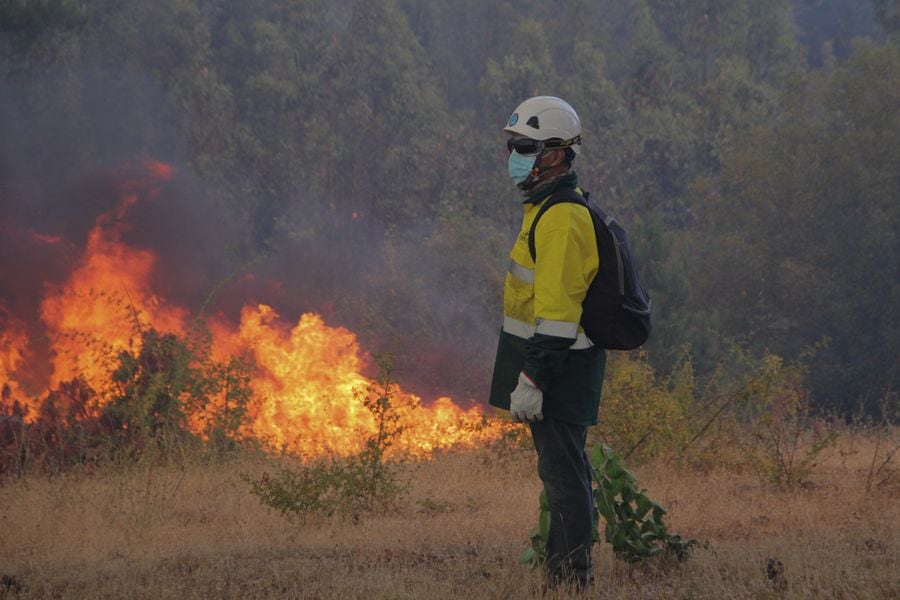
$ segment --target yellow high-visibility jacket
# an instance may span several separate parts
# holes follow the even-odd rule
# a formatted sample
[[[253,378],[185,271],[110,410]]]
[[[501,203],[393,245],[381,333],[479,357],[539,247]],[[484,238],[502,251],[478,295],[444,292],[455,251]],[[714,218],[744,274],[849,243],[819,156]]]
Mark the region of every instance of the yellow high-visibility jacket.
[[[558,203],[547,210],[541,217],[535,230],[536,259],[532,260],[527,239],[534,219],[549,196],[547,192],[536,202],[525,202],[521,228],[510,254],[510,262],[504,289],[504,317],[493,375],[490,404],[509,409],[509,395],[517,385],[519,372],[524,371],[544,393],[543,415],[580,425],[596,424],[606,352],[592,344],[579,324],[585,294],[600,265],[594,228],[588,208],[571,202]]]

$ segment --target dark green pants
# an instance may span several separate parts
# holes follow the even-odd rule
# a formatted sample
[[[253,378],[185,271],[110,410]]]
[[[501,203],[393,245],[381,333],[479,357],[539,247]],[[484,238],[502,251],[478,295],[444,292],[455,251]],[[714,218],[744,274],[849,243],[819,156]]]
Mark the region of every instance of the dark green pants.
[[[593,513],[592,478],[589,460],[585,451],[587,427],[563,422],[550,417],[530,425],[533,440],[538,456],[538,471],[546,493],[550,508],[550,526],[547,544],[547,560],[546,567],[551,584],[566,582],[585,585],[591,581],[591,556]]]

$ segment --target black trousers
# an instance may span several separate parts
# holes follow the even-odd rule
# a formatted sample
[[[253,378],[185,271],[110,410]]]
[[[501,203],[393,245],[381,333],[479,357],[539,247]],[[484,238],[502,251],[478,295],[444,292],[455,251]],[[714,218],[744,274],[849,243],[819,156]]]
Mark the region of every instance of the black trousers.
[[[593,513],[592,478],[590,465],[585,449],[587,427],[565,423],[551,418],[546,418],[540,422],[530,423],[532,437],[538,456],[538,473],[543,483],[549,504],[551,520],[547,545],[547,571],[551,582],[569,581],[585,584],[591,580],[591,556]]]

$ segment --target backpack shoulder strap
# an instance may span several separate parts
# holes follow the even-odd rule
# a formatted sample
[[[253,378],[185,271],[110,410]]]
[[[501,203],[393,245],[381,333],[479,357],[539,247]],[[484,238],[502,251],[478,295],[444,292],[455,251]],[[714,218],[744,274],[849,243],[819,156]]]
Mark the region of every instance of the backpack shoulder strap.
[[[541,217],[548,209],[557,204],[564,202],[570,202],[579,204],[588,207],[587,199],[589,195],[586,191],[583,195],[572,188],[566,188],[553,193],[542,205],[534,219],[531,225],[528,238],[528,244],[531,257],[534,262],[536,258],[535,233],[538,222]]]

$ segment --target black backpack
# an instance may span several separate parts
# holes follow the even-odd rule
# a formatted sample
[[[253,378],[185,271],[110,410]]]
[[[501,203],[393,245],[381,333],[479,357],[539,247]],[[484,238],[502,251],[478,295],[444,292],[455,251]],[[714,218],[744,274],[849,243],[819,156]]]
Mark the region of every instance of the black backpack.
[[[583,196],[573,189],[565,189],[554,193],[542,205],[531,226],[528,241],[532,260],[537,259],[534,238],[537,224],[542,215],[553,205],[563,202],[570,202],[584,205],[590,211],[595,231],[600,259],[600,268],[588,289],[582,305],[583,310],[580,323],[593,344],[606,349],[627,350],[635,349],[645,343],[651,333],[651,302],[649,296],[639,280],[636,266],[623,228],[589,199],[588,192]]]

